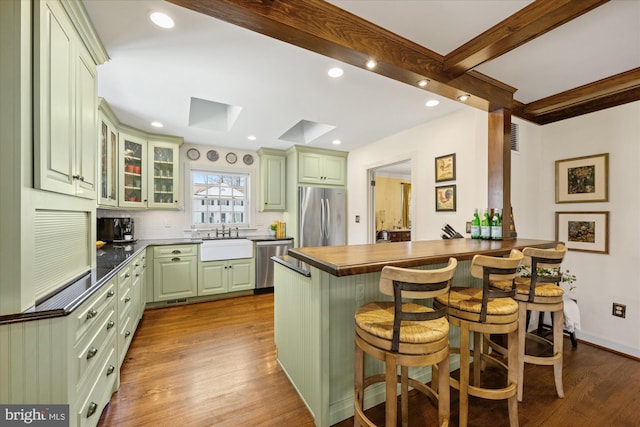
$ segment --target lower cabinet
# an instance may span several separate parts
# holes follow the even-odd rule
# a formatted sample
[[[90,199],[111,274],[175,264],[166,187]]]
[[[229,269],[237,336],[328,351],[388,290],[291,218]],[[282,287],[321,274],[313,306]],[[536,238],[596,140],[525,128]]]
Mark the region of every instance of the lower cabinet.
[[[154,301],[162,301],[174,299],[179,299],[197,296],[197,251],[197,244],[191,245],[171,245],[154,247],[153,251],[154,255],[153,266],[153,279]]]
[[[214,261],[200,262],[197,289],[199,296],[210,295],[253,289],[255,286],[255,276],[254,272],[255,266],[254,258],[248,258],[246,259],[241,259]]]

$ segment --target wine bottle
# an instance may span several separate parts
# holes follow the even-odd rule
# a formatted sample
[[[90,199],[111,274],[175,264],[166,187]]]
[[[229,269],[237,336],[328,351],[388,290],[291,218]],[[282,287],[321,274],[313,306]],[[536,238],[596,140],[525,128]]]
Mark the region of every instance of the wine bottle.
[[[477,207],[474,211],[473,217],[471,223],[471,238],[474,239],[480,239],[481,235],[480,228],[480,219],[478,214],[478,210]]]
[[[496,208],[493,215],[491,223],[492,223],[491,228],[491,240],[502,240],[502,223],[501,210],[498,208]]]
[[[481,239],[487,240],[491,238],[491,220],[489,216],[488,209],[485,208],[481,222]]]

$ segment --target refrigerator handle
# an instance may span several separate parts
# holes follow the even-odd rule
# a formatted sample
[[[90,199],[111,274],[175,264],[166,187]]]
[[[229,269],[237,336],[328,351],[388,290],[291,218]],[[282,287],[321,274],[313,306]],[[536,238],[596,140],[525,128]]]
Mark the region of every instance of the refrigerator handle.
[[[325,229],[325,212],[324,199],[320,199],[320,226],[320,234],[324,239]]]
[[[329,199],[325,199],[326,201],[326,209],[325,230],[325,235],[328,240],[329,238],[329,232],[331,224],[331,210],[329,204]]]

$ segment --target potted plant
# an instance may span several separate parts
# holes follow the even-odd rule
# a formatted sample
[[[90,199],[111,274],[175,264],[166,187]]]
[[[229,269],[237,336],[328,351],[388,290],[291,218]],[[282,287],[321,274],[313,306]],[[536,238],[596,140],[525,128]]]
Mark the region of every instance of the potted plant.
[[[569,269],[562,271],[558,268],[553,268],[551,269],[538,267],[537,272],[538,276],[549,277],[560,276],[560,283],[564,284],[568,287],[568,291],[573,291],[576,287],[574,284],[576,280],[576,276],[571,273]],[[529,278],[531,277],[531,267],[526,265],[521,265],[518,271],[518,277]]]
[[[272,223],[269,227],[269,235],[271,236],[275,236],[277,226],[276,223]]]

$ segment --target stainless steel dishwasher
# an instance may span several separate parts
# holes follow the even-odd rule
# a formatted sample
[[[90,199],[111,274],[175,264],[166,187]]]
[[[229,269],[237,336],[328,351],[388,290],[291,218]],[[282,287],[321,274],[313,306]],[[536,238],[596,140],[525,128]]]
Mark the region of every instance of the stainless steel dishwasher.
[[[266,292],[272,291],[274,286],[274,272],[273,262],[271,259],[272,256],[277,256],[286,255],[289,248],[292,248],[292,239],[288,239],[284,240],[256,241],[256,284],[255,293]]]

